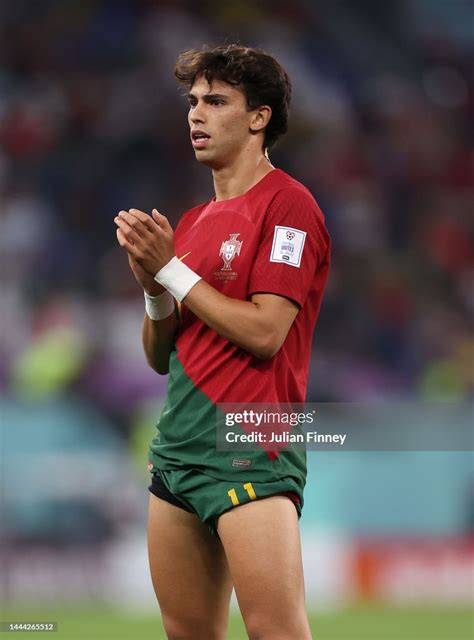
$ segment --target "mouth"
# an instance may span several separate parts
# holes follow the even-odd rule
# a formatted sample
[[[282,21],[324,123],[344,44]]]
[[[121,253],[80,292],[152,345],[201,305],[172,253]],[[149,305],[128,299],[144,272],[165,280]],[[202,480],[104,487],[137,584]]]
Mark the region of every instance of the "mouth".
[[[203,131],[196,130],[191,132],[191,137],[193,148],[197,149],[201,149],[206,147],[210,138],[208,134]]]

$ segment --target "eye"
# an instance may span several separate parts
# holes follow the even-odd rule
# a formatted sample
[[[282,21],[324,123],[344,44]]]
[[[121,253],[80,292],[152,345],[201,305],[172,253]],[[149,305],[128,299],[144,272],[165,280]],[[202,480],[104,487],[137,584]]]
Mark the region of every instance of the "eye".
[[[225,104],[226,103],[222,100],[218,99],[212,99],[210,102],[212,105],[217,106]]]

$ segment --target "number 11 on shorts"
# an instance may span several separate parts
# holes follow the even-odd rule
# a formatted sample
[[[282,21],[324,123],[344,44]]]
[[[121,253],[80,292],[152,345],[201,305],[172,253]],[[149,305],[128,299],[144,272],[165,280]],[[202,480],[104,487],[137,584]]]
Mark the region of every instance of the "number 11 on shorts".
[[[243,487],[247,492],[251,500],[255,500],[257,497],[251,482],[243,484]],[[236,506],[240,504],[240,502],[237,496],[236,492],[234,487],[227,492],[232,502],[233,506]]]

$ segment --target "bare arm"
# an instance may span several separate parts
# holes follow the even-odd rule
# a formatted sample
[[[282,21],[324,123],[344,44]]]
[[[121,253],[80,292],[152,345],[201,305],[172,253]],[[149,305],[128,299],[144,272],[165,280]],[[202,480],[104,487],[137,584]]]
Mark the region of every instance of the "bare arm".
[[[142,331],[142,342],[147,361],[150,367],[160,374],[167,374],[169,370],[169,359],[174,343],[174,339],[178,324],[175,313],[162,320],[157,321],[151,320],[145,313]]]
[[[184,300],[184,304],[197,316],[220,335],[260,359],[268,359],[274,356],[282,345],[299,310],[297,304],[281,296],[267,293],[254,294],[250,301],[242,301],[225,296],[202,279],[190,291]]]
[[[280,296],[271,294],[253,294],[251,303],[227,297],[202,280],[191,289],[183,303],[206,324],[220,335],[260,359],[268,359],[274,356],[283,343],[298,311],[296,304]],[[148,364],[160,374],[168,374],[169,358],[173,345],[178,322],[174,314],[163,320],[153,321],[145,313],[142,335],[143,345]]]
[[[169,370],[169,357],[173,347],[175,335],[178,325],[178,321],[174,313],[160,321],[151,320],[145,312],[142,330],[142,339],[143,347],[147,361],[150,367],[160,374],[167,374]],[[129,252],[128,257],[129,265],[136,279],[146,293],[152,296],[158,296],[166,290],[153,280],[153,276],[146,272]],[[125,237],[121,229],[117,228],[117,237],[120,245],[124,246]]]

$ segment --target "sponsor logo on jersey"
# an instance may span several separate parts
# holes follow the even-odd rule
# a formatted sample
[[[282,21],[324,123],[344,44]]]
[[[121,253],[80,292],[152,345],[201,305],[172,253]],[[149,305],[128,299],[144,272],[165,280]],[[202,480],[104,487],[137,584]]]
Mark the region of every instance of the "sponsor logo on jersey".
[[[295,267],[300,267],[302,254],[306,237],[306,232],[297,229],[279,226],[275,226],[272,249],[270,259],[271,262],[279,262],[286,263]]]

